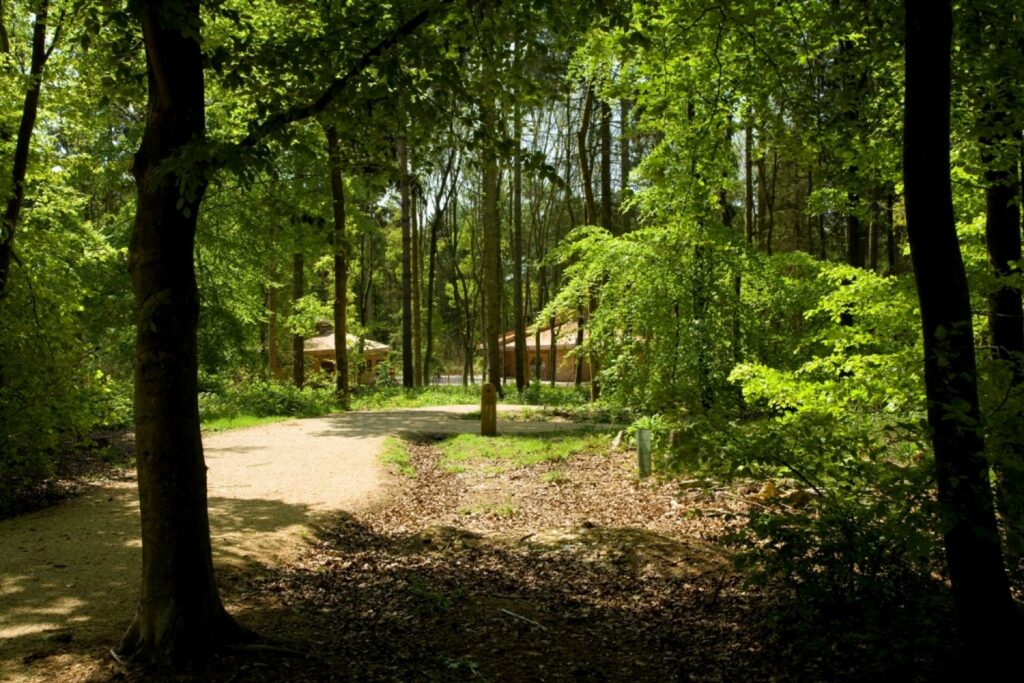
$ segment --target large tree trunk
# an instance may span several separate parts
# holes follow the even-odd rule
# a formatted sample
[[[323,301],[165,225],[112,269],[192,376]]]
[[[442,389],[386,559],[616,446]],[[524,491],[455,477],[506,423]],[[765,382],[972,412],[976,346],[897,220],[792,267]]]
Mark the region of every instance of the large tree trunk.
[[[45,64],[47,59],[46,36],[48,16],[48,0],[42,0],[35,9],[28,85],[23,102],[22,113],[18,130],[11,170],[11,184],[0,229],[0,301],[5,296],[13,254],[14,239],[24,200],[26,176],[31,142],[36,120]],[[1,52],[6,53],[10,49],[8,44]]]
[[[925,352],[925,383],[930,427],[935,457],[939,505],[953,595],[964,635],[979,655],[978,667],[996,667],[1009,661],[1021,642],[1020,618],[1013,603],[1003,565],[982,438],[970,297],[954,219],[950,173],[950,75],[952,20],[951,0],[905,0],[906,22],[905,109],[903,161],[908,233],[920,304]]]
[[[399,185],[401,200],[402,288],[402,352],[403,386],[410,388],[414,386],[415,373],[413,356],[412,263],[412,243],[410,209],[410,183],[408,169],[408,156],[406,140],[404,136],[397,140],[400,181]]]
[[[164,4],[154,2],[139,6],[147,58],[148,106],[144,135],[132,169],[137,189],[136,213],[129,249],[129,265],[135,297],[136,329],[134,420],[142,537],[142,593],[138,611],[119,647],[120,655],[138,660],[171,663],[186,660],[228,641],[239,639],[244,633],[223,608],[214,579],[207,509],[206,474],[200,430],[197,394],[197,331],[199,304],[193,261],[196,220],[207,182],[201,169],[184,177],[163,165],[185,146],[202,140],[205,134],[203,60],[194,32],[182,31],[181,26],[200,26],[199,0],[178,0]]]
[[[527,386],[526,371],[526,345],[523,279],[522,275],[523,263],[522,206],[522,170],[521,145],[522,127],[520,110],[517,103],[514,110],[514,129],[516,149],[513,173],[512,207],[513,211],[512,232],[513,303],[514,351],[514,372],[517,391],[523,391]]]
[[[335,293],[333,309],[335,344],[336,392],[337,398],[343,405],[347,402],[349,387],[349,375],[347,343],[348,268],[346,230],[346,212],[341,154],[336,129],[329,125],[325,130],[328,145],[334,226],[334,267]]]

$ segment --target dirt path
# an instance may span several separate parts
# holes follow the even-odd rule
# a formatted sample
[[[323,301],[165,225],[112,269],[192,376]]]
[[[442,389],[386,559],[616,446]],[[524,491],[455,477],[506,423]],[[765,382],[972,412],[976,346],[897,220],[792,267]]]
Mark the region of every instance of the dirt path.
[[[290,421],[205,436],[204,441],[209,473],[209,505],[214,554],[223,581],[231,581],[291,561],[304,550],[310,524],[327,513],[338,511],[355,512],[385,499],[387,475],[376,457],[383,441],[389,435],[408,433],[451,433],[475,431],[477,423],[459,416],[475,409],[472,405],[423,409],[350,413]],[[56,654],[73,641],[73,651],[100,651],[116,642],[130,620],[139,591],[140,549],[137,494],[134,477],[101,483],[67,503],[0,523],[0,681],[35,681],[25,659],[48,657],[52,664],[74,666],[74,655]],[[506,423],[506,431],[551,430],[552,424]]]

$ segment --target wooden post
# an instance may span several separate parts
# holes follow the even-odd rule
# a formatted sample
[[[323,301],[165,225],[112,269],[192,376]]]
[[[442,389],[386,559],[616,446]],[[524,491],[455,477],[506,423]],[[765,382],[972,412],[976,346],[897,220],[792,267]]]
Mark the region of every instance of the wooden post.
[[[481,436],[494,436],[497,434],[496,423],[496,412],[497,390],[494,384],[488,382],[483,384],[481,390]]]
[[[645,478],[651,475],[652,467],[652,435],[650,429],[639,429],[637,432],[637,455],[639,474],[640,478]]]

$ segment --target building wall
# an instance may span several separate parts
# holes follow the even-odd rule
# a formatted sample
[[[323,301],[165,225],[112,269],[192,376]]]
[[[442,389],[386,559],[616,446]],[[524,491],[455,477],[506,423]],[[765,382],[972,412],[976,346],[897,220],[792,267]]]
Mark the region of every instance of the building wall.
[[[556,369],[555,380],[561,382],[573,382],[575,378],[575,358],[567,356],[569,349],[556,349]],[[504,377],[509,378],[515,378],[515,361],[514,348],[510,346],[505,349],[504,360]],[[546,349],[541,350],[541,381],[548,381],[552,378],[548,361],[550,352]],[[534,378],[536,355],[534,351],[528,349],[527,358],[526,376],[529,381]],[[584,359],[582,366],[582,381],[590,381],[590,366]]]

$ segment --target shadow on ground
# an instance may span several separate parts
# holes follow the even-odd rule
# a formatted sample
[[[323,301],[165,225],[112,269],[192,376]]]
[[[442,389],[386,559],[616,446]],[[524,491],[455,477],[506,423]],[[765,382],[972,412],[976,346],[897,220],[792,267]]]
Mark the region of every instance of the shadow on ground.
[[[594,527],[572,533],[592,537],[585,553],[572,543],[550,544],[545,550],[525,539],[486,537],[453,527],[437,527],[409,534],[381,534],[351,516],[341,515],[319,531],[314,550],[303,562],[257,579],[247,586],[248,598],[237,612],[243,622],[311,656],[307,658],[254,654],[223,658],[181,680],[226,682],[309,681],[924,681],[957,680],[955,662],[939,646],[927,651],[872,650],[884,633],[850,643],[830,639],[837,624],[809,621],[789,630],[771,624],[772,614],[794,614],[794,606],[769,593],[746,590],[721,558],[709,557],[705,546],[665,540],[638,530]],[[616,539],[625,545],[648,544],[657,552],[630,556],[596,552],[598,544],[613,547]],[[693,555],[701,563],[695,572],[666,571]],[[866,634],[880,625],[865,623],[844,628],[863,628]],[[786,633],[806,640],[786,641]]]
[[[50,659],[66,663],[83,656],[95,662],[102,659],[107,649],[115,645],[131,620],[139,594],[141,558],[137,496],[134,481],[101,486],[70,502],[23,517],[0,522],[0,680],[74,680],[72,675],[55,674]],[[281,560],[282,534],[293,534],[296,526],[308,524],[313,514],[306,506],[285,504],[275,500],[211,498],[209,502],[214,555],[221,584],[228,587],[242,584],[250,577],[267,572]]]
[[[442,410],[416,409],[393,411],[365,411],[336,414],[322,418],[328,428],[315,432],[315,436],[367,438],[396,435],[406,437],[413,437],[425,434],[444,434],[479,433],[479,420],[465,419],[464,414],[479,408],[472,406],[452,406]],[[595,424],[582,425],[571,422],[527,422],[502,419],[499,411],[498,430],[500,434],[549,433],[608,428],[611,425]],[[522,406],[509,406],[500,412],[516,412]]]

